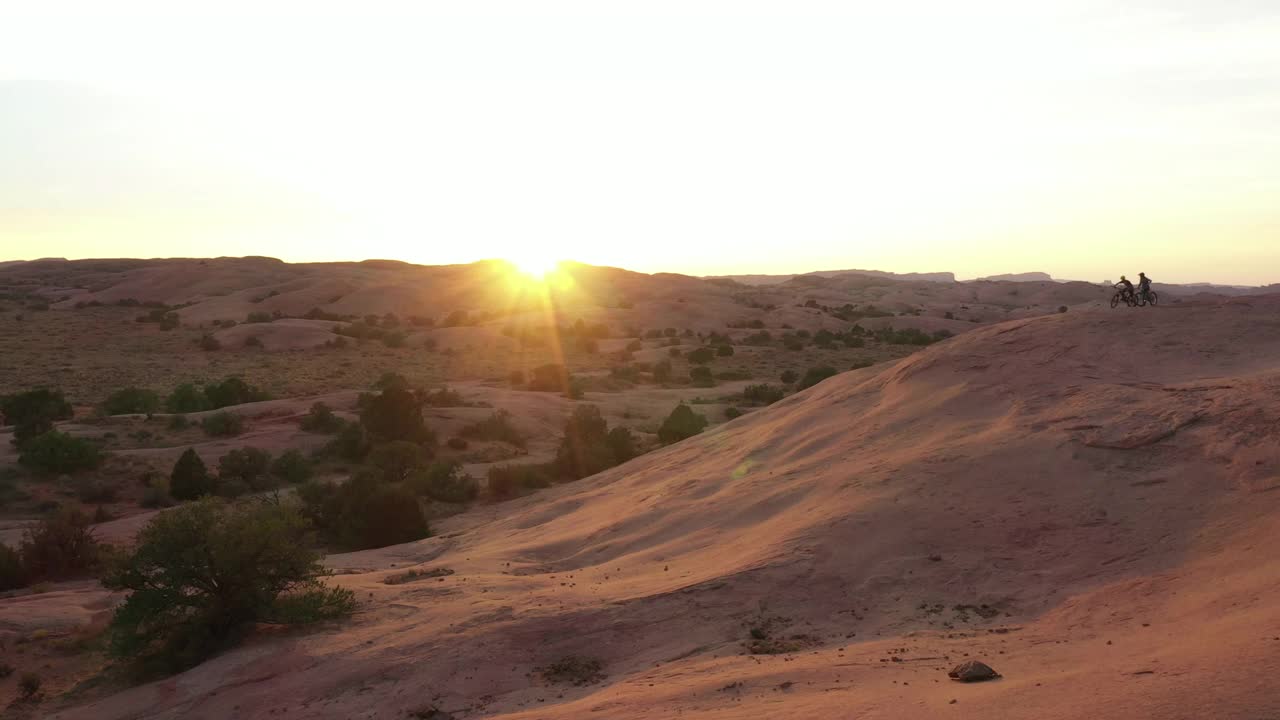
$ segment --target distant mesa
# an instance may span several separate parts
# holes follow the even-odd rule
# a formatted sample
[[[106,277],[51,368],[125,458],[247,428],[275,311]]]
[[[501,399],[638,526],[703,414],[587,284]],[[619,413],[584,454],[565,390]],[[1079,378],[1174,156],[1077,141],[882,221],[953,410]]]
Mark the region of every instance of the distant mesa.
[[[1048,273],[1040,272],[1026,272],[1022,273],[1010,273],[994,275],[977,278],[980,281],[1011,282],[1051,282],[1054,280]]]

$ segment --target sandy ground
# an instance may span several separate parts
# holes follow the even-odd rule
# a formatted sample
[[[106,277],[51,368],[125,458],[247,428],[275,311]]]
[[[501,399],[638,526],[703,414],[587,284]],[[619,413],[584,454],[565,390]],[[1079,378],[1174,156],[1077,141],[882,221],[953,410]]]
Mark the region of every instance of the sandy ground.
[[[89,689],[40,711],[54,718],[405,718],[434,706],[456,718],[1171,718],[1280,718],[1280,556],[1270,550],[1280,538],[1280,296],[1134,312],[1069,312],[979,328],[894,364],[845,373],[782,402],[591,478],[443,521],[433,539],[328,558],[339,583],[357,591],[362,607],[353,619],[301,634],[260,633],[247,644],[176,677],[95,699]],[[11,634],[86,622],[111,602],[102,590],[79,584],[2,605],[0,627]],[[606,677],[582,687],[547,683],[537,670],[570,655],[599,659]],[[947,681],[945,670],[965,658],[982,658],[1004,675],[999,681],[966,686]],[[381,581],[409,567],[452,569],[453,575],[392,586]],[[753,630],[783,653],[747,654]]]

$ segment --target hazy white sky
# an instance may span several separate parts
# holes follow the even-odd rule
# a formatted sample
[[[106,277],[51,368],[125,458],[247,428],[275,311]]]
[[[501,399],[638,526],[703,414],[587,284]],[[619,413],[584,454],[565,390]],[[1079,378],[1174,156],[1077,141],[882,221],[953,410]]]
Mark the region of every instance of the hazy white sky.
[[[426,263],[463,262],[485,257],[564,257],[643,270],[701,273],[784,272],[853,267],[976,275],[1035,269],[1091,281],[1144,270],[1159,281],[1280,282],[1280,1],[1216,0],[1101,2],[660,2],[470,2],[218,4],[218,13],[181,13],[182,3],[111,3],[113,13],[89,12],[101,3],[0,4],[0,260],[41,257],[269,255],[295,261],[388,257]]]

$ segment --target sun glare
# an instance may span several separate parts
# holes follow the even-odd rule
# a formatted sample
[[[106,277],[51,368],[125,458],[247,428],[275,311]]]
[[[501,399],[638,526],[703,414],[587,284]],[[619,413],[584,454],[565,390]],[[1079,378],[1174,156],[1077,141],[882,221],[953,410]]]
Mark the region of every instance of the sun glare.
[[[559,260],[550,257],[534,255],[528,255],[508,258],[518,271],[531,278],[542,279],[556,270],[559,264]]]

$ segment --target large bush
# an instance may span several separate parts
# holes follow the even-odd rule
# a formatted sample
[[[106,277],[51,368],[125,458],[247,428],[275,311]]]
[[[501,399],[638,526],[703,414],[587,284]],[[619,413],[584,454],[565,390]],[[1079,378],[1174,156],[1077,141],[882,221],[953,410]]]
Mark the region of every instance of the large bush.
[[[367,459],[369,464],[378,469],[386,482],[401,482],[407,479],[411,473],[424,467],[430,458],[427,452],[419,445],[406,441],[394,441],[375,446]]]
[[[160,399],[158,394],[151,390],[134,387],[127,387],[112,393],[104,402],[102,406],[104,412],[109,415],[155,413],[160,407]]]
[[[211,409],[209,402],[203,391],[193,384],[187,383],[177,386],[165,400],[165,409],[170,413],[185,413],[198,412]]]
[[[768,405],[781,400],[785,395],[785,390],[779,387],[767,384],[756,384],[747,386],[743,391],[743,397],[745,401],[759,404]]]
[[[212,408],[220,408],[252,402],[256,402],[271,399],[267,393],[250,385],[238,377],[229,377],[218,383],[208,385],[204,388],[204,392]]]
[[[362,396],[361,422],[368,433],[379,440],[386,441],[399,440],[422,444],[433,444],[435,438],[423,421],[420,402],[413,392],[405,387],[392,386],[375,395]]]
[[[39,472],[50,474],[71,473],[95,468],[101,463],[102,454],[97,445],[85,439],[73,437],[60,431],[51,430],[25,442],[19,458],[21,464]]]
[[[144,669],[154,672],[177,672],[234,643],[244,632],[258,622],[297,624],[349,614],[356,605],[352,591],[324,586],[319,580],[327,574],[307,537],[307,521],[285,507],[267,503],[231,504],[211,498],[157,515],[139,534],[136,548],[102,579],[107,588],[131,592],[112,617],[109,646],[114,655],[141,662]]]
[[[695,364],[706,364],[711,362],[716,355],[715,351],[709,347],[700,347],[688,352],[686,356],[688,362]]]
[[[193,500],[213,492],[214,482],[208,472],[205,464],[193,448],[188,448],[179,458],[171,472],[169,489],[172,496],[180,500]]]
[[[689,406],[681,402],[664,421],[658,432],[659,439],[664,443],[673,443],[701,433],[708,423],[707,419],[703,416],[694,412]]]
[[[28,582],[26,573],[19,552],[8,546],[0,543],[0,591],[6,591],[26,586]]]
[[[510,413],[505,410],[497,410],[484,420],[463,427],[459,432],[460,437],[479,440],[488,440],[505,442],[519,448],[526,448],[526,442],[524,436],[517,430],[512,422]]]
[[[223,455],[219,462],[219,486],[242,487],[254,492],[270,489],[272,485],[270,471],[272,457],[268,451],[259,448],[247,447],[232,450]],[[232,495],[239,494],[232,491]]]
[[[297,449],[289,449],[271,463],[271,474],[287,483],[292,484],[303,482],[310,478],[313,471],[311,462]]]
[[[797,386],[797,390],[802,390],[817,384],[822,381],[839,373],[834,368],[827,366],[810,368],[801,379]]]
[[[556,478],[558,471],[556,463],[530,464],[491,466],[488,472],[487,492],[491,497],[500,499],[514,496],[522,489],[532,489],[549,487]]]
[[[221,437],[240,435],[244,428],[244,421],[240,415],[227,411],[223,411],[206,416],[201,422],[202,429],[210,436]]]
[[[424,469],[417,470],[409,478],[407,484],[415,493],[440,502],[464,503],[475,499],[478,494],[478,484],[475,479],[466,474],[458,463],[437,462]]]
[[[615,428],[612,432],[596,406],[583,404],[576,407],[566,422],[563,437],[554,464],[559,475],[566,479],[576,479],[597,473],[631,459],[635,455],[634,440],[626,428]]]
[[[344,484],[337,486],[315,481],[305,483],[298,488],[298,496],[303,501],[304,512],[330,542],[344,549],[355,550],[380,547],[417,540],[429,536],[429,528],[416,497],[404,486],[386,484],[378,473],[359,473]]]
[[[43,518],[33,527],[28,530],[19,548],[19,552],[25,577],[31,581],[62,578],[85,572],[97,564],[101,555],[99,546],[91,531],[91,522],[88,516],[74,509],[64,509]]]
[[[316,402],[311,407],[308,414],[304,416],[300,423],[301,429],[308,432],[328,434],[338,432],[344,425],[344,421],[333,413],[332,408],[322,402]]]
[[[5,424],[14,425],[14,444],[20,448],[29,441],[51,430],[55,421],[72,418],[73,412],[70,403],[66,401],[61,392],[44,388],[0,397],[0,413],[3,413]]]

